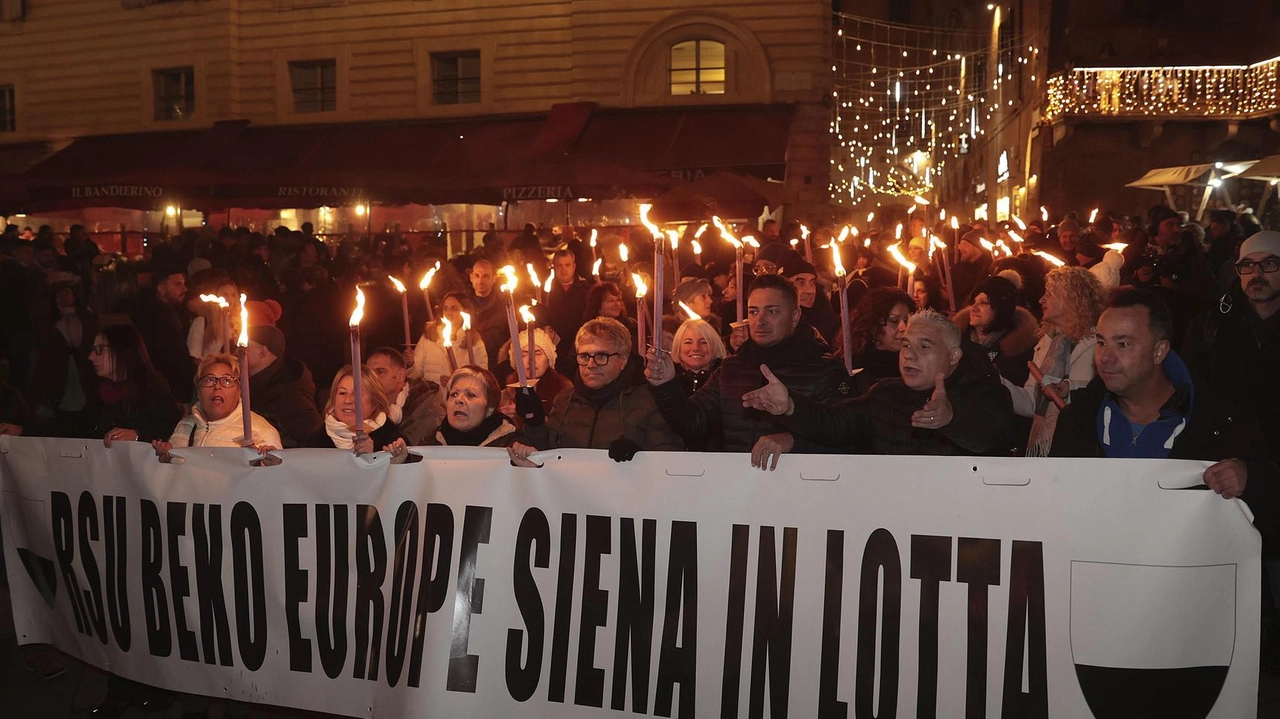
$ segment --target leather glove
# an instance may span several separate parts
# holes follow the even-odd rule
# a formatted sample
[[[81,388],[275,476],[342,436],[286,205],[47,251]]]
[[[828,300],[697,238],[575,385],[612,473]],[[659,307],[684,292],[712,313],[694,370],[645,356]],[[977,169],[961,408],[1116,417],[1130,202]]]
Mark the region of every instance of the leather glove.
[[[515,401],[516,413],[522,418],[525,425],[530,426],[541,426],[545,420],[544,408],[541,399],[531,387],[517,389],[515,393]]]
[[[617,462],[621,462],[630,461],[641,448],[637,443],[625,437],[620,437],[612,442],[608,450],[610,458]]]

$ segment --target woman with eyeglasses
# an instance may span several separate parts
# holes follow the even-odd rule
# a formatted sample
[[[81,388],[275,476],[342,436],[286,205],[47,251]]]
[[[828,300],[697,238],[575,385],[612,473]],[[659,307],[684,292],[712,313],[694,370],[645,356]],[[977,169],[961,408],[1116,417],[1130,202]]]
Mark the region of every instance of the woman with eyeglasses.
[[[500,399],[500,389],[496,378],[487,370],[474,365],[468,365],[460,368],[451,375],[446,385],[445,418],[432,436],[433,442],[427,443],[440,446],[505,447],[521,438],[513,421],[498,410]]]
[[[899,376],[899,354],[903,334],[915,304],[913,299],[900,289],[889,287],[877,287],[867,291],[851,312],[850,347],[842,349],[850,353],[853,370],[860,370],[851,380],[854,386],[852,396],[861,396],[881,379]],[[837,355],[843,340],[843,331],[837,334]]]
[[[354,375],[351,365],[345,365],[335,375],[323,414],[324,425],[308,443],[310,447],[344,449],[358,455],[368,454],[378,450],[390,452],[393,464],[410,460],[406,442],[399,427],[387,414],[390,404],[374,371],[366,365],[361,368],[361,409],[362,429],[358,439]]]
[[[660,414],[644,378],[642,360],[632,352],[632,338],[626,327],[615,319],[597,318],[584,323],[575,337],[576,360],[579,370],[572,387],[558,395],[543,425],[539,416],[526,420],[526,430],[534,444],[514,443],[509,451],[514,461],[526,461],[535,447],[607,449],[614,460],[629,461],[639,450],[680,450],[684,444]],[[517,393],[517,408],[528,418],[530,412],[521,405],[522,397]]]
[[[115,441],[151,441],[167,438],[182,415],[181,407],[172,395],[167,382],[152,366],[143,341],[136,329],[128,325],[117,325],[104,328],[94,336],[89,352],[89,361],[97,377],[96,393],[90,397],[92,424],[84,434],[93,437],[101,437],[108,448]]]
[[[254,447],[263,455],[282,446],[280,434],[268,421],[255,413],[251,413],[251,438],[244,438],[242,408],[240,404],[240,368],[238,360],[230,354],[209,354],[200,361],[195,378],[197,399],[190,412],[178,422],[167,442],[157,440],[152,443],[162,461],[169,460],[169,451],[175,447]]]

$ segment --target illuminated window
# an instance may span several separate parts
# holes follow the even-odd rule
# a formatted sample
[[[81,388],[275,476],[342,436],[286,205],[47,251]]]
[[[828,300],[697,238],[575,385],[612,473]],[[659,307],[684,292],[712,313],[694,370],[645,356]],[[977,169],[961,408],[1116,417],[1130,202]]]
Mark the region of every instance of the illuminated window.
[[[725,48],[723,43],[710,40],[691,40],[678,43],[672,46],[670,52],[670,91],[672,95],[709,94],[724,94],[726,73]]]
[[[177,120],[189,117],[195,110],[195,94],[194,71],[193,67],[182,67],[155,70],[152,72],[155,110],[155,120]]]
[[[433,104],[442,105],[479,103],[481,99],[481,75],[480,54],[478,50],[464,52],[436,53],[431,54],[433,93]]]
[[[15,86],[11,85],[0,85],[0,132],[16,132]]]
[[[288,65],[294,103],[294,112],[301,113],[330,112],[336,110],[337,68],[335,59],[292,61]]]

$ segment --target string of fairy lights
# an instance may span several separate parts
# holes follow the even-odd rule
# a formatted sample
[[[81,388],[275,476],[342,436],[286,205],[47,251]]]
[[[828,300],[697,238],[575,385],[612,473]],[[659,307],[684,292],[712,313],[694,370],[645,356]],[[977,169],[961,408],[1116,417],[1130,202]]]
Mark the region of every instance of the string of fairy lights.
[[[953,160],[968,151],[1000,118],[1002,110],[1014,108],[1026,78],[1035,88],[1039,53],[1033,36],[1016,34],[1011,17],[1007,26],[1000,22],[1000,10],[993,6],[993,30],[984,31],[904,25],[839,13],[835,15],[836,33],[833,54],[835,108],[829,129],[833,140],[830,199],[841,204],[853,204],[872,194],[925,196]]]
[[[1280,106],[1277,95],[1280,84],[1280,57],[1244,66],[1191,66],[1104,68],[1078,68],[1048,79],[1045,117],[1051,120],[1064,116],[1085,114],[1166,116],[1190,114],[1202,116],[1256,116],[1275,112]]]

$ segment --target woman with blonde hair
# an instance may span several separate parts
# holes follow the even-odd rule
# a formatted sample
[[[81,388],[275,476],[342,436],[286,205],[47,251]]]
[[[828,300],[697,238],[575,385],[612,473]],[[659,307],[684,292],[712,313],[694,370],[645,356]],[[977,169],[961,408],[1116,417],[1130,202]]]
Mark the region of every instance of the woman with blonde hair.
[[[1048,395],[1052,392],[1064,401],[1069,401],[1070,393],[1087,385],[1095,376],[1094,355],[1096,323],[1106,305],[1106,292],[1098,278],[1083,267],[1066,266],[1053,269],[1045,278],[1046,289],[1040,303],[1043,310],[1042,329],[1044,333],[1034,349],[1032,362],[1043,375],[1043,382],[1037,381],[1033,375],[1020,387],[1002,378],[1011,395],[1014,409],[1018,415],[1034,419],[1026,450],[1027,456],[1047,456],[1060,410]]]
[[[718,368],[726,355],[726,350],[718,333],[710,323],[703,319],[691,319],[683,322],[675,332],[672,343],[672,360],[675,365],[677,377],[686,396],[690,396],[702,386]]]
[[[193,288],[187,295],[187,307],[194,315],[187,337],[188,354],[198,360],[206,355],[222,352],[233,344],[238,333],[240,320],[238,289],[225,273],[219,270],[209,270],[207,274],[193,277]],[[223,297],[230,305],[225,311],[215,303],[199,300],[201,294],[211,294]],[[227,315],[227,321],[224,327],[224,311]]]
[[[168,440],[153,440],[152,445],[161,461],[169,462],[171,449],[175,447],[253,447],[263,454],[283,446],[279,433],[265,418],[251,412],[250,423],[250,437],[244,437],[243,408],[240,403],[240,365],[236,358],[227,354],[216,353],[205,356],[201,361],[195,374],[196,400],[189,413],[178,422]]]
[[[353,371],[349,364],[338,371],[333,380],[329,397],[324,409],[324,427],[312,437],[307,446],[319,448],[335,448],[349,450],[358,455],[371,453],[377,448],[391,453],[393,463],[405,462],[408,457],[405,440],[397,424],[388,417],[389,402],[376,375],[368,366],[362,366],[361,379],[361,416],[363,420],[363,439],[356,442],[356,412]]]
[[[441,312],[443,317],[426,324],[414,351],[413,365],[408,376],[412,379],[424,379],[444,385],[455,368],[450,366],[448,351],[444,346],[443,335],[444,324],[442,320],[446,317],[450,324],[454,363],[458,366],[475,364],[483,368],[488,368],[488,351],[479,331],[473,326],[478,320],[478,312],[473,301],[462,292],[449,292],[441,300]],[[464,331],[462,315],[466,311],[473,321],[472,329]]]

